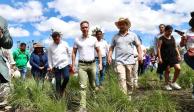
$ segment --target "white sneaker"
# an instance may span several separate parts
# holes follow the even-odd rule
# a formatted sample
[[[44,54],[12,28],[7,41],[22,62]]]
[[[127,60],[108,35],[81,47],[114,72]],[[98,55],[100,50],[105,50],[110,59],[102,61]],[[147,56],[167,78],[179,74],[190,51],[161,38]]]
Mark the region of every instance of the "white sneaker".
[[[131,95],[128,95],[128,101],[131,101],[132,99]]]
[[[171,83],[171,86],[176,89],[179,90],[182,88],[175,82],[176,83]]]
[[[192,94],[192,99],[194,99],[194,94]]]
[[[165,88],[166,90],[171,91],[173,89],[169,86],[171,85],[166,85]]]

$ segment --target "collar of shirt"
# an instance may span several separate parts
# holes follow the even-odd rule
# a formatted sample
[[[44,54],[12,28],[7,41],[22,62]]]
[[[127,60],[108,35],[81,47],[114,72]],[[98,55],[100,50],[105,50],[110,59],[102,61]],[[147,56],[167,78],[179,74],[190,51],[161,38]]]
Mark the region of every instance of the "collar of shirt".
[[[123,35],[120,33],[118,33],[118,36],[123,37],[125,37],[130,34],[129,33],[128,31],[125,35]]]

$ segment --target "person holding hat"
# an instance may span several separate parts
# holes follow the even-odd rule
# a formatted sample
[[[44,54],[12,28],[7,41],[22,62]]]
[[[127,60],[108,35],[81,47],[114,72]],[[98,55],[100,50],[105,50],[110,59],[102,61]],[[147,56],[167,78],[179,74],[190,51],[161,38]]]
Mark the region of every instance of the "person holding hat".
[[[138,59],[142,64],[142,54],[141,45],[139,40],[136,34],[129,30],[131,26],[131,23],[128,18],[120,18],[115,24],[119,30],[119,31],[112,39],[111,45],[109,49],[108,59],[108,63],[111,64],[112,62],[112,55],[114,48],[115,50],[115,55],[116,71],[118,74],[119,82],[121,89],[124,93],[125,94],[129,96],[129,100],[131,100],[131,96],[133,88],[133,84],[132,80],[133,80],[132,70],[135,64],[134,51],[134,45],[137,49],[138,53]]]
[[[49,47],[48,50],[48,57],[49,69],[48,67],[49,72],[53,71],[55,75],[56,85],[56,90],[58,98],[62,97],[64,93],[66,86],[69,80],[69,71],[70,67],[69,64],[69,60],[70,56],[69,47],[67,43],[67,42],[61,40],[61,35],[60,33],[55,31],[56,32],[53,32],[51,36],[52,36],[53,42]]]
[[[191,18],[189,22],[189,24],[191,28],[187,30],[185,34],[183,35],[182,36],[180,44],[181,47],[186,47],[187,51],[184,55],[184,59],[187,65],[193,69],[194,71],[194,12],[191,12]],[[192,97],[194,100],[194,83],[193,85]]]
[[[35,45],[34,43],[34,50],[31,55],[30,58],[30,64],[32,68],[31,67],[31,72],[34,78],[34,80],[38,83],[36,84],[42,88],[44,83],[44,80],[47,72],[48,64],[48,59],[47,55],[44,51],[43,48],[44,48],[40,43],[36,43]]]
[[[30,54],[29,50],[26,49],[26,43],[20,43],[20,44],[19,48],[14,51],[13,54],[14,61],[16,62],[16,66],[20,72],[21,75],[23,80],[25,80],[27,71],[27,64],[30,58]]]
[[[165,84],[166,82],[165,89],[168,90],[172,90],[172,88],[179,90],[182,88],[176,83],[178,77],[180,73],[181,68],[179,62],[181,61],[181,57],[178,49],[176,45],[176,43],[174,37],[171,35],[173,30],[173,27],[169,25],[168,25],[166,27],[165,25],[165,30],[164,35],[159,38],[158,47],[158,55],[159,63],[161,64],[161,68],[162,72],[165,71]],[[170,67],[174,67],[175,73],[174,71],[174,76],[172,82],[169,79]]]

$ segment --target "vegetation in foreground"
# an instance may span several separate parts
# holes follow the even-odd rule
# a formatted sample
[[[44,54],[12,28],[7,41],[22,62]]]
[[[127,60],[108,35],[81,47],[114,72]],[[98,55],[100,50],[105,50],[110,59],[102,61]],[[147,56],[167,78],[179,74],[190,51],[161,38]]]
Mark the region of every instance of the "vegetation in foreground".
[[[108,68],[106,76],[106,80],[104,84],[104,89],[99,91],[95,94],[93,94],[88,91],[87,108],[89,112],[138,112],[136,111],[143,112],[172,112],[181,111],[181,109],[178,101],[173,99],[172,93],[163,90],[163,83],[165,82],[159,80],[155,72],[146,71],[146,73],[141,76],[139,80],[140,88],[135,90],[132,97],[132,101],[128,101],[128,98],[120,90],[118,84],[116,75],[112,68]],[[65,97],[59,100],[55,97],[54,90],[50,82],[45,81],[44,90],[38,87],[33,79],[27,79],[26,81],[22,81],[16,78],[13,82],[13,90],[9,100],[14,109],[19,112],[63,112],[69,110],[77,110],[79,106],[79,90],[78,81],[77,77],[72,77],[68,85],[67,91]],[[180,77],[178,81],[183,88],[186,89],[190,88],[192,81],[192,77],[193,71],[190,69],[183,63],[182,65],[182,69]],[[180,91],[174,91],[178,93]]]

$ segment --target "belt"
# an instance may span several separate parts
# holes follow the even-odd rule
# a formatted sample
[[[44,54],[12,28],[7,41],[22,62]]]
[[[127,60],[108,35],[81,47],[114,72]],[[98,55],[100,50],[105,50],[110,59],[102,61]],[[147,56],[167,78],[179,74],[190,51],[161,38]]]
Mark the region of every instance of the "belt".
[[[79,60],[79,63],[82,63],[91,64],[95,62],[95,60],[89,61]]]

